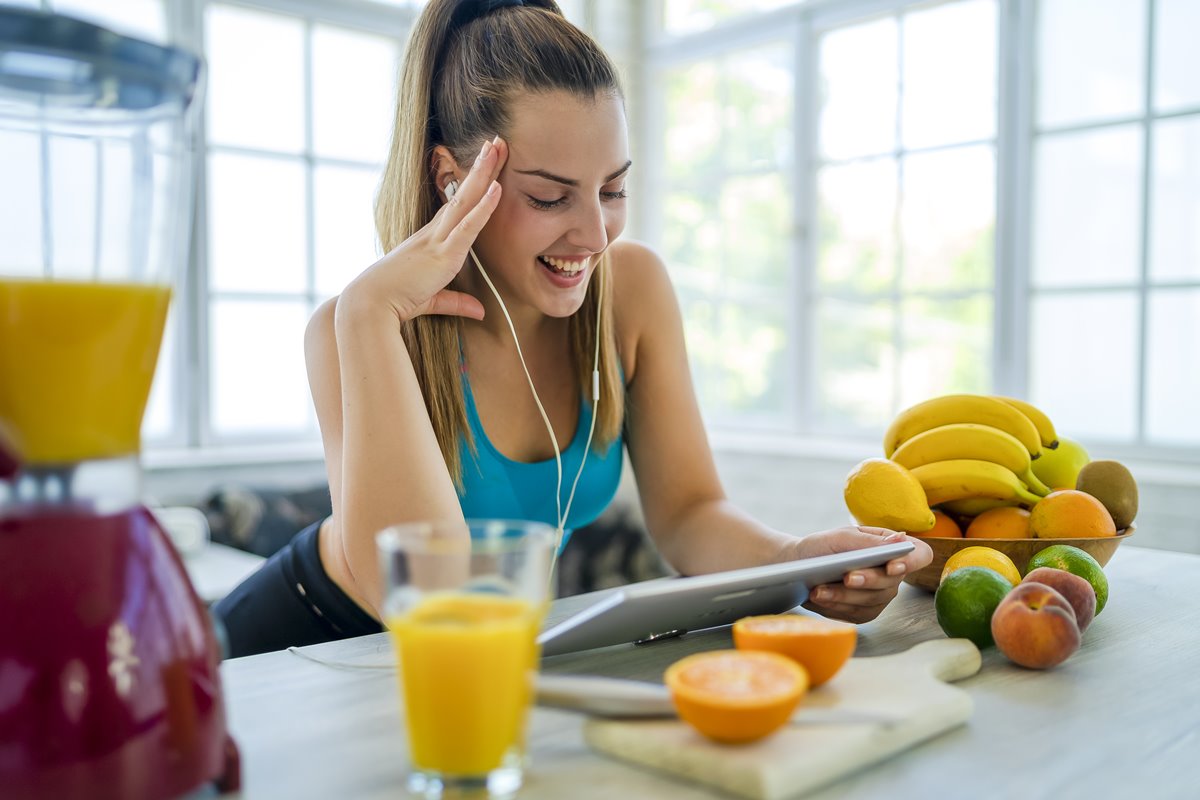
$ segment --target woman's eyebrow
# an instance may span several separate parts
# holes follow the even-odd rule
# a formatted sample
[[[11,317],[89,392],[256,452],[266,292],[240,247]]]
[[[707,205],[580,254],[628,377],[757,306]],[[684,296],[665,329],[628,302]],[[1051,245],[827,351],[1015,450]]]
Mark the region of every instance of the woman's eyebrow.
[[[571,187],[578,187],[580,181],[560,176],[541,169],[533,170],[514,170],[520,174],[529,175],[543,178],[549,180]],[[621,176],[630,169],[633,161],[629,160],[620,168],[605,178],[604,183],[610,182]]]

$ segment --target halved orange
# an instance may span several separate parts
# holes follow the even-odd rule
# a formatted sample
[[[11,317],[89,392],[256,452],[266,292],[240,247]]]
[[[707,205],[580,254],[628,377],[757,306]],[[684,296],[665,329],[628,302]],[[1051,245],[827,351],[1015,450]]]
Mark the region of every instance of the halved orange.
[[[805,668],[812,687],[818,687],[833,677],[853,655],[857,641],[857,629],[853,624],[795,614],[781,614],[745,617],[733,624],[733,638],[738,650],[774,652],[787,656]]]
[[[665,681],[680,717],[705,736],[720,742],[743,743],[762,738],[785,725],[810,685],[804,669],[790,659],[775,653],[733,650],[718,650],[689,655],[672,664],[665,673]]]

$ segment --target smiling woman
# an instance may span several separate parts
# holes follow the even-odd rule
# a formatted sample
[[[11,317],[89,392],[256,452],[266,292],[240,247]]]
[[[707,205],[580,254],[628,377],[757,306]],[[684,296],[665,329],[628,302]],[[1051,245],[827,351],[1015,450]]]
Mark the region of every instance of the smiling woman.
[[[552,0],[430,0],[416,24],[402,70],[392,140],[375,215],[385,253],[311,319],[304,342],[309,381],[323,436],[333,515],[305,531],[217,607],[235,656],[376,631],[384,598],[374,549],[376,532],[396,523],[425,520],[459,523],[466,517],[509,517],[557,525],[559,537],[595,519],[614,496],[626,447],[636,474],[649,533],[666,560],[684,575],[710,572],[871,546],[894,538],[883,528],[844,528],[797,538],[771,529],[731,507],[720,486],[691,383],[679,309],[663,262],[642,244],[616,241],[625,227],[625,182],[631,168],[623,95],[613,65],[593,40],[569,23]],[[929,548],[918,540],[915,551],[881,569],[859,570],[815,592],[811,608],[856,622],[871,619],[894,597],[901,575],[929,563]]]

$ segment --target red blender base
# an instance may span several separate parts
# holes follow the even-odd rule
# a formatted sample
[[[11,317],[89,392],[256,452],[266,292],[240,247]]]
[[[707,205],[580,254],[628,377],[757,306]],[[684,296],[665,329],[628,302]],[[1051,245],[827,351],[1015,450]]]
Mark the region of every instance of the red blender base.
[[[36,506],[0,518],[0,608],[6,609],[0,641],[0,784],[4,798],[122,800],[176,798],[213,781],[221,791],[236,790],[241,783],[237,748],[227,735],[218,669],[219,653],[208,615],[192,587],[181,562],[154,517],[142,506],[108,516],[56,506]]]

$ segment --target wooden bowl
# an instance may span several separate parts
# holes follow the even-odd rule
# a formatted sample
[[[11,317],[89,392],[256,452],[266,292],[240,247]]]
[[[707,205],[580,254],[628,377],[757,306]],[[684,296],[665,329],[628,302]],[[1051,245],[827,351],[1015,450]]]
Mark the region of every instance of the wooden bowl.
[[[1119,545],[1133,535],[1136,526],[1131,525],[1114,536],[1048,539],[1014,539],[926,537],[922,540],[929,544],[933,552],[933,560],[928,566],[904,577],[904,581],[932,592],[936,590],[946,561],[956,552],[970,546],[985,546],[993,548],[1009,556],[1023,575],[1031,557],[1040,550],[1056,544],[1065,544],[1080,548],[1094,557],[1101,566],[1107,564]]]

